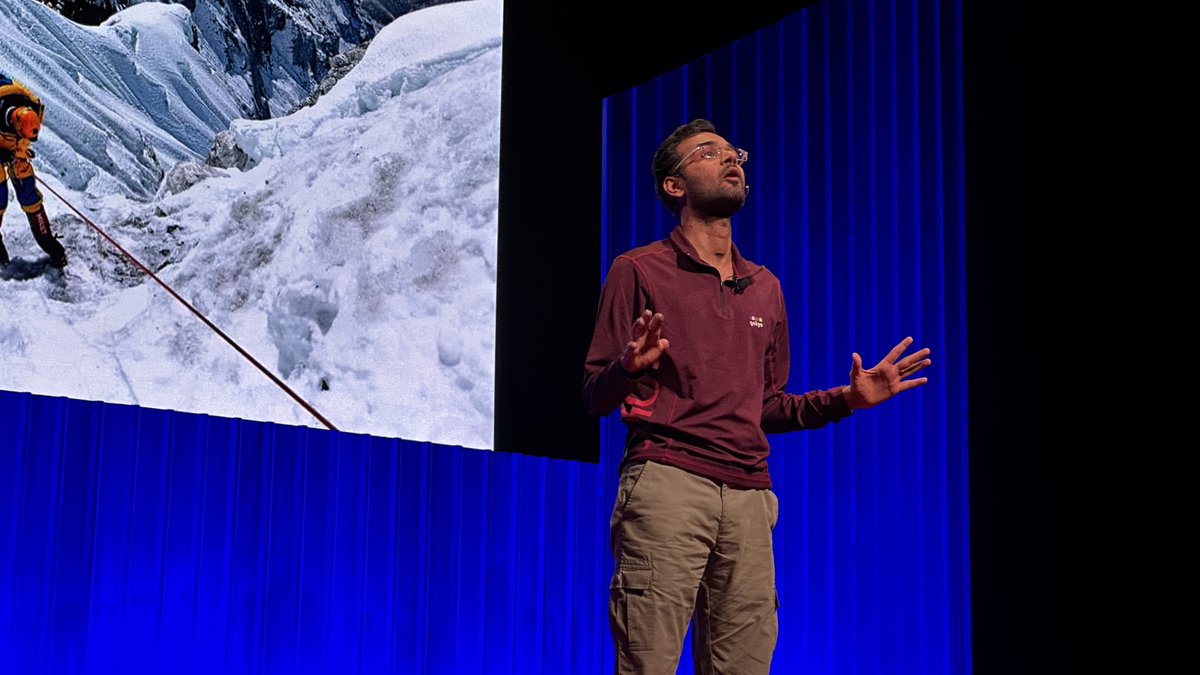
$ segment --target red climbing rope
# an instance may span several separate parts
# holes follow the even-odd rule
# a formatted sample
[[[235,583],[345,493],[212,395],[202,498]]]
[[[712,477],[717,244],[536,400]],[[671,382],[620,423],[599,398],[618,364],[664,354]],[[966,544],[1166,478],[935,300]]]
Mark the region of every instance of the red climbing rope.
[[[300,405],[329,429],[336,431],[336,427],[323,416],[312,406],[284,383],[198,310],[185,300],[181,296],[111,237],[76,208],[67,200],[38,176],[38,182],[60,200],[86,223],[172,296],[194,314],[207,326],[227,342],[240,354],[249,361]]]

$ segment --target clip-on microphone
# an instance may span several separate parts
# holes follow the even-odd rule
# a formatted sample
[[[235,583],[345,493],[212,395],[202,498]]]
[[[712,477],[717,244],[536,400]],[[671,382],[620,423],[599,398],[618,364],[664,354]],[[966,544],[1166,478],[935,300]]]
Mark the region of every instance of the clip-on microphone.
[[[751,281],[750,277],[737,278],[735,273],[731,278],[723,281],[723,284],[731,288],[734,294],[740,294],[748,287]]]

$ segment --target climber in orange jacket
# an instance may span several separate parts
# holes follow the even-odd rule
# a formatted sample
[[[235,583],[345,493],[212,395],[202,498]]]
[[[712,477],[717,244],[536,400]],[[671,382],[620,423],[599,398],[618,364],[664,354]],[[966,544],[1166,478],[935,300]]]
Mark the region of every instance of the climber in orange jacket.
[[[8,204],[9,193],[7,182],[11,173],[18,201],[26,214],[35,239],[39,245],[49,256],[49,265],[61,268],[67,264],[64,248],[51,231],[49,220],[44,209],[42,195],[38,189],[30,159],[35,156],[29,144],[38,139],[44,114],[44,106],[38,98],[23,85],[0,72],[0,224]],[[0,265],[7,265],[11,260],[0,236]]]

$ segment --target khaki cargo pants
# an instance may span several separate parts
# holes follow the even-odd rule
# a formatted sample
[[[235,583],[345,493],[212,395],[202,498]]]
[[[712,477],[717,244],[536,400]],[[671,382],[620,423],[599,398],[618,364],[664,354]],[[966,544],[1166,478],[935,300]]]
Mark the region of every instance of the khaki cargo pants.
[[[611,542],[616,568],[611,582],[609,612],[616,653],[616,673],[675,674],[689,621],[693,623],[693,661],[696,674],[768,674],[777,636],[777,602],[771,534],[778,518],[778,502],[772,491],[736,489],[667,465],[647,461],[623,467],[610,526]]]

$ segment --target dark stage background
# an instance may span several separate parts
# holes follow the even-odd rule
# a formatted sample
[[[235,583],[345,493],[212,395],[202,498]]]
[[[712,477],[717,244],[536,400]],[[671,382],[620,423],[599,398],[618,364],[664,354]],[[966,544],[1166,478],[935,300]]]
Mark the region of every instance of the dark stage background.
[[[612,670],[604,604],[611,561],[604,545],[621,439],[619,423],[589,421],[577,407],[582,362],[602,274],[612,254],[668,230],[644,176],[656,139],[686,117],[709,116],[753,155],[747,167],[754,192],[736,234],[745,254],[771,266],[785,283],[793,326],[793,389],[842,383],[852,349],[873,360],[905,333],[936,349],[929,387],[832,428],[780,439],[772,465],[783,507],[776,539],[782,607],[776,672],[984,673],[1078,672],[1107,640],[1109,605],[1097,594],[1116,568],[1102,546],[1116,511],[1108,490],[1115,454],[1100,442],[1099,402],[1103,314],[1089,206],[1085,121],[1097,83],[1077,16],[1020,13],[999,4],[843,1],[765,10],[739,7],[722,15],[681,15],[677,3],[607,2],[568,30],[545,32],[529,8],[506,7],[498,386],[496,453],[0,392],[0,672],[398,672],[588,673]],[[687,62],[688,70],[632,93],[625,90]],[[786,21],[733,46],[726,43],[787,16]]]

